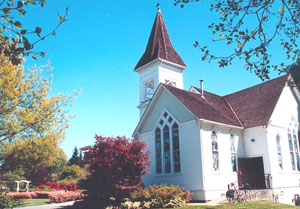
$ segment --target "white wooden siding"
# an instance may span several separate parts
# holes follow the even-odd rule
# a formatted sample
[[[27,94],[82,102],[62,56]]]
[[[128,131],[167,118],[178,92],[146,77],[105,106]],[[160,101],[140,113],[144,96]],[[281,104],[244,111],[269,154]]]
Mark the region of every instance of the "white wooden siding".
[[[187,122],[181,123],[179,128],[180,144],[181,170],[180,174],[168,175],[155,175],[155,155],[154,132],[152,131],[139,135],[139,140],[147,143],[147,150],[151,152],[150,159],[152,163],[149,168],[150,173],[143,177],[143,183],[147,186],[151,184],[158,184],[178,185],[186,189],[191,190],[202,190],[203,185],[202,182],[202,168],[201,161],[200,138],[200,134],[197,122],[196,120],[192,120]]]
[[[215,126],[206,122],[205,124],[202,124],[201,131],[201,137],[203,149],[203,153],[202,153],[204,164],[204,189],[206,193],[205,196],[206,200],[214,199],[220,197],[221,194],[225,194],[227,187],[229,183],[237,182],[237,173],[232,171],[231,159],[230,144],[230,134],[232,133],[235,137],[237,141],[237,156],[243,156],[244,145],[243,147],[242,131],[237,129],[233,129],[219,126]],[[212,131],[216,132],[218,139],[219,161],[219,171],[213,171],[212,149],[211,138]]]
[[[291,160],[288,139],[288,129],[292,118],[298,122],[298,104],[290,88],[291,87],[286,86],[283,91],[275,108],[270,120],[268,128],[268,136],[267,134],[269,148],[271,173],[272,177],[272,187],[276,189],[285,188],[289,187],[292,188],[298,187],[300,192],[299,183],[300,185],[300,174],[297,170],[292,170]],[[280,169],[278,165],[278,160],[276,138],[278,134],[280,137],[283,166],[283,170]]]

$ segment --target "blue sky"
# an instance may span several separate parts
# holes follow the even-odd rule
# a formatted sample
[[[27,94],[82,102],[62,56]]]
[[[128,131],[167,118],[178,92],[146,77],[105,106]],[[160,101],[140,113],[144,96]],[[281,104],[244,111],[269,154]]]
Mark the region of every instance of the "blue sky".
[[[46,57],[36,62],[38,65],[45,64],[49,59],[53,68],[53,94],[71,92],[75,89],[82,88],[73,106],[68,108],[71,113],[75,113],[76,117],[72,119],[62,146],[69,158],[75,146],[80,147],[93,144],[95,133],[106,136],[119,135],[130,137],[139,119],[139,112],[137,108],[139,97],[139,77],[133,70],[144,51],[147,43],[157,10],[155,6],[158,1],[150,0],[107,1],[58,0],[49,1],[44,8],[36,7],[30,8],[23,21],[26,27],[40,26],[43,30],[42,34],[54,27],[58,22],[57,13],[63,14],[65,8],[69,7],[69,20],[59,28],[56,35],[42,42],[37,46],[36,50],[42,49],[47,52]],[[226,46],[217,46],[212,43],[213,37],[207,28],[208,24],[219,17],[209,12],[209,1],[188,5],[183,9],[174,6],[172,0],[161,0],[161,9],[173,46],[188,67],[184,72],[184,88],[188,89],[191,85],[199,86],[199,79],[203,77],[205,90],[222,95],[228,94],[261,82],[255,75],[245,71],[241,62],[237,61],[229,67],[224,69],[219,69],[217,63],[202,62],[200,50],[192,47],[195,40],[199,41],[200,45],[210,45],[213,51],[222,53],[231,52]],[[274,57],[280,60],[283,55],[274,50]],[[34,62],[28,57],[25,66],[31,66]],[[278,73],[272,73],[271,78],[277,77]]]

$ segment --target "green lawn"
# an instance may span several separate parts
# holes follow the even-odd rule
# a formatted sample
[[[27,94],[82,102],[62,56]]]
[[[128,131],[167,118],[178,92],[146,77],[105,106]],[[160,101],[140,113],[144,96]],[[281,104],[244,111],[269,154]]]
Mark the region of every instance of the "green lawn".
[[[36,198],[38,199],[22,199],[18,201],[20,201],[20,205],[16,206],[19,207],[31,206],[40,205],[48,204],[50,203],[50,199]]]
[[[299,209],[299,207],[283,204],[267,201],[252,201],[254,202],[246,203],[227,204],[225,204],[217,206],[189,206],[178,208],[176,209],[297,209],[297,208]]]

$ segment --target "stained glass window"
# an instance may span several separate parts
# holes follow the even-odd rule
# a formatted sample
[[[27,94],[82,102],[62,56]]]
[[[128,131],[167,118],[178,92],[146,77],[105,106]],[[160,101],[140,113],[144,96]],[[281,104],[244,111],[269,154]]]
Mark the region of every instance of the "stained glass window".
[[[156,174],[164,174],[177,173],[181,172],[180,154],[179,135],[179,126],[171,115],[165,111],[159,121],[157,128],[155,129],[156,163]]]
[[[169,128],[166,124],[163,130],[164,147],[164,161],[165,173],[170,173],[171,171],[171,161],[170,157],[171,159],[170,152],[170,133]]]
[[[175,124],[172,126],[172,130],[173,146],[173,152],[174,168],[174,172],[179,172],[181,171],[180,162],[180,156],[179,139],[179,134],[178,127],[177,123],[173,123]]]
[[[156,155],[156,172],[157,174],[161,174],[162,172],[162,163],[161,150],[162,152],[161,147],[161,132],[160,128],[157,128],[155,132],[155,139]]]
[[[288,128],[288,137],[289,147],[291,159],[292,169],[294,170],[298,169],[296,170],[300,171],[300,165],[299,150],[299,146],[297,138],[297,134],[296,130],[298,130],[298,126],[296,121],[295,121],[293,117],[292,119],[289,125],[290,125],[290,128]]]

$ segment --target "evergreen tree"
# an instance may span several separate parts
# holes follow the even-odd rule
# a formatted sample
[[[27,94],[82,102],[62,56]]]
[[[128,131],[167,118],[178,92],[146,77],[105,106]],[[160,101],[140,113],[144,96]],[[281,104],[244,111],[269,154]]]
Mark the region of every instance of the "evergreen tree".
[[[69,160],[69,165],[77,165],[81,167],[83,166],[83,163],[82,154],[80,150],[80,154],[77,147],[75,147],[73,151],[72,157]]]

